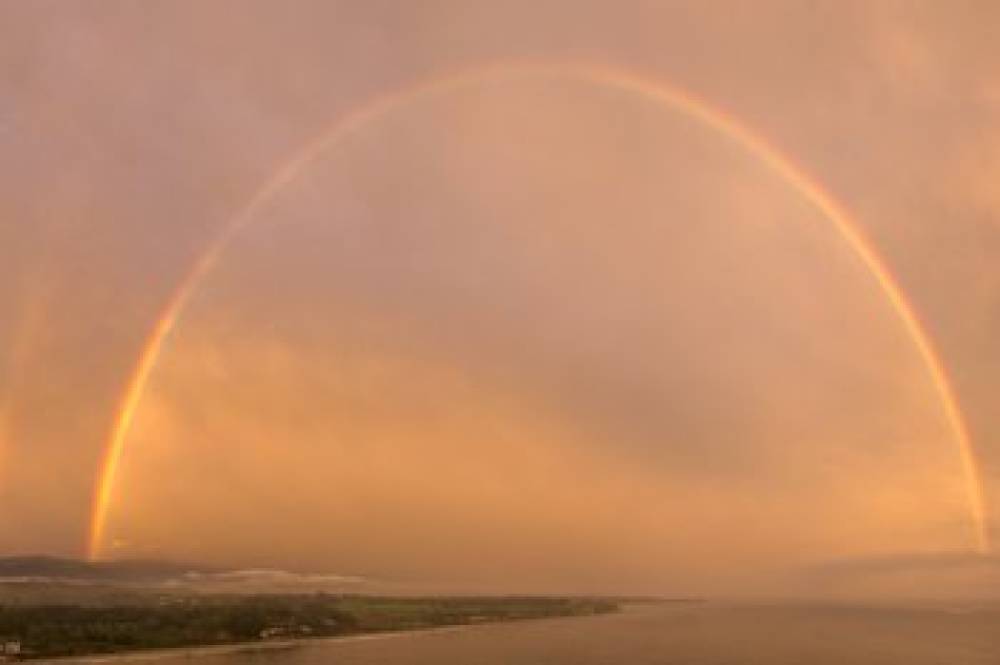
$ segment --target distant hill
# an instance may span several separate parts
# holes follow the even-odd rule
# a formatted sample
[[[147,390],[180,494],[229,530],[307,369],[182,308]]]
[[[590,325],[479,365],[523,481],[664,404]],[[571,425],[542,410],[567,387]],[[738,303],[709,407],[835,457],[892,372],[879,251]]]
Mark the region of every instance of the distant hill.
[[[368,586],[368,581],[360,577],[321,573],[303,573],[267,568],[224,568],[156,560],[134,560],[89,561],[40,555],[28,556],[0,557],[0,586],[9,597],[14,587],[23,592],[35,593],[41,588],[53,594],[56,589],[74,599],[87,592],[85,587],[132,591],[149,590],[206,593],[265,593],[356,592]]]
[[[121,560],[92,562],[81,560],[48,556],[17,556],[15,557],[0,557],[0,580],[23,579],[109,582],[114,583],[156,583],[179,578],[191,573],[204,574],[212,574],[220,572],[203,566],[196,566],[153,560]]]

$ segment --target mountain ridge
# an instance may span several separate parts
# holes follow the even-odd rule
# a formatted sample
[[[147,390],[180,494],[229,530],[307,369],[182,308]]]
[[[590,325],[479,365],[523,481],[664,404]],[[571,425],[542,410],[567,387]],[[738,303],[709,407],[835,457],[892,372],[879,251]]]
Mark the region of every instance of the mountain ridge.
[[[34,555],[0,556],[0,578],[30,578],[119,582],[152,582],[175,578],[193,573],[206,574],[214,574],[223,571],[218,568],[153,559],[130,559],[89,561],[82,559],[36,554]]]

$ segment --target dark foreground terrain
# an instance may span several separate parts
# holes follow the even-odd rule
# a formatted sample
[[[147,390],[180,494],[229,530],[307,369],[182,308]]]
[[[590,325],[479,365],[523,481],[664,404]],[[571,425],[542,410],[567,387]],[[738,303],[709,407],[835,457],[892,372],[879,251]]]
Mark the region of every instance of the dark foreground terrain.
[[[562,616],[581,616],[613,612],[618,609],[614,602],[600,599],[526,597],[453,597],[403,598],[318,594],[302,595],[210,596],[191,597],[163,596],[155,603],[116,605],[0,605],[0,641],[20,641],[22,658],[43,658],[142,650],[316,637],[326,637]]]

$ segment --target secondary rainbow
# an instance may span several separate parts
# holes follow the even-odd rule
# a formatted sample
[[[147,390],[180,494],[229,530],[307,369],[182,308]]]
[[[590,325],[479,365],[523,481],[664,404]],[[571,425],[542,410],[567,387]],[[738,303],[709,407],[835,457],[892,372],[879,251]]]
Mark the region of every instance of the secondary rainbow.
[[[806,171],[736,119],[685,90],[609,66],[584,63],[519,62],[494,64],[430,79],[374,98],[350,111],[284,161],[242,207],[232,216],[173,293],[146,339],[118,407],[105,448],[95,488],[89,533],[88,552],[90,559],[101,558],[108,515],[118,472],[130,428],[147,384],[166,341],[203,279],[210,273],[234,236],[254,219],[260,208],[318,158],[383,116],[423,100],[494,80],[551,79],[575,81],[621,91],[695,119],[742,147],[786,181],[823,214],[871,274],[912,341],[935,388],[956,445],[965,481],[974,548],[982,554],[990,550],[984,494],[974,448],[947,372],[914,309],[868,239],[840,204]]]

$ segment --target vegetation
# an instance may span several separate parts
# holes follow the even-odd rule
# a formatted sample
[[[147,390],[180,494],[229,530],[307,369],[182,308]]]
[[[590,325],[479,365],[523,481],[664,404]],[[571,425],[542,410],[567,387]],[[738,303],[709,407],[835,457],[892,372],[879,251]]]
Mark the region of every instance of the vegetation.
[[[0,606],[0,640],[20,640],[25,658],[68,656],[133,650],[342,635],[558,616],[588,615],[616,611],[616,603],[599,599],[520,597],[459,597],[401,598],[315,594],[296,595],[162,597],[157,603],[138,605],[96,606],[72,605],[27,606]]]

